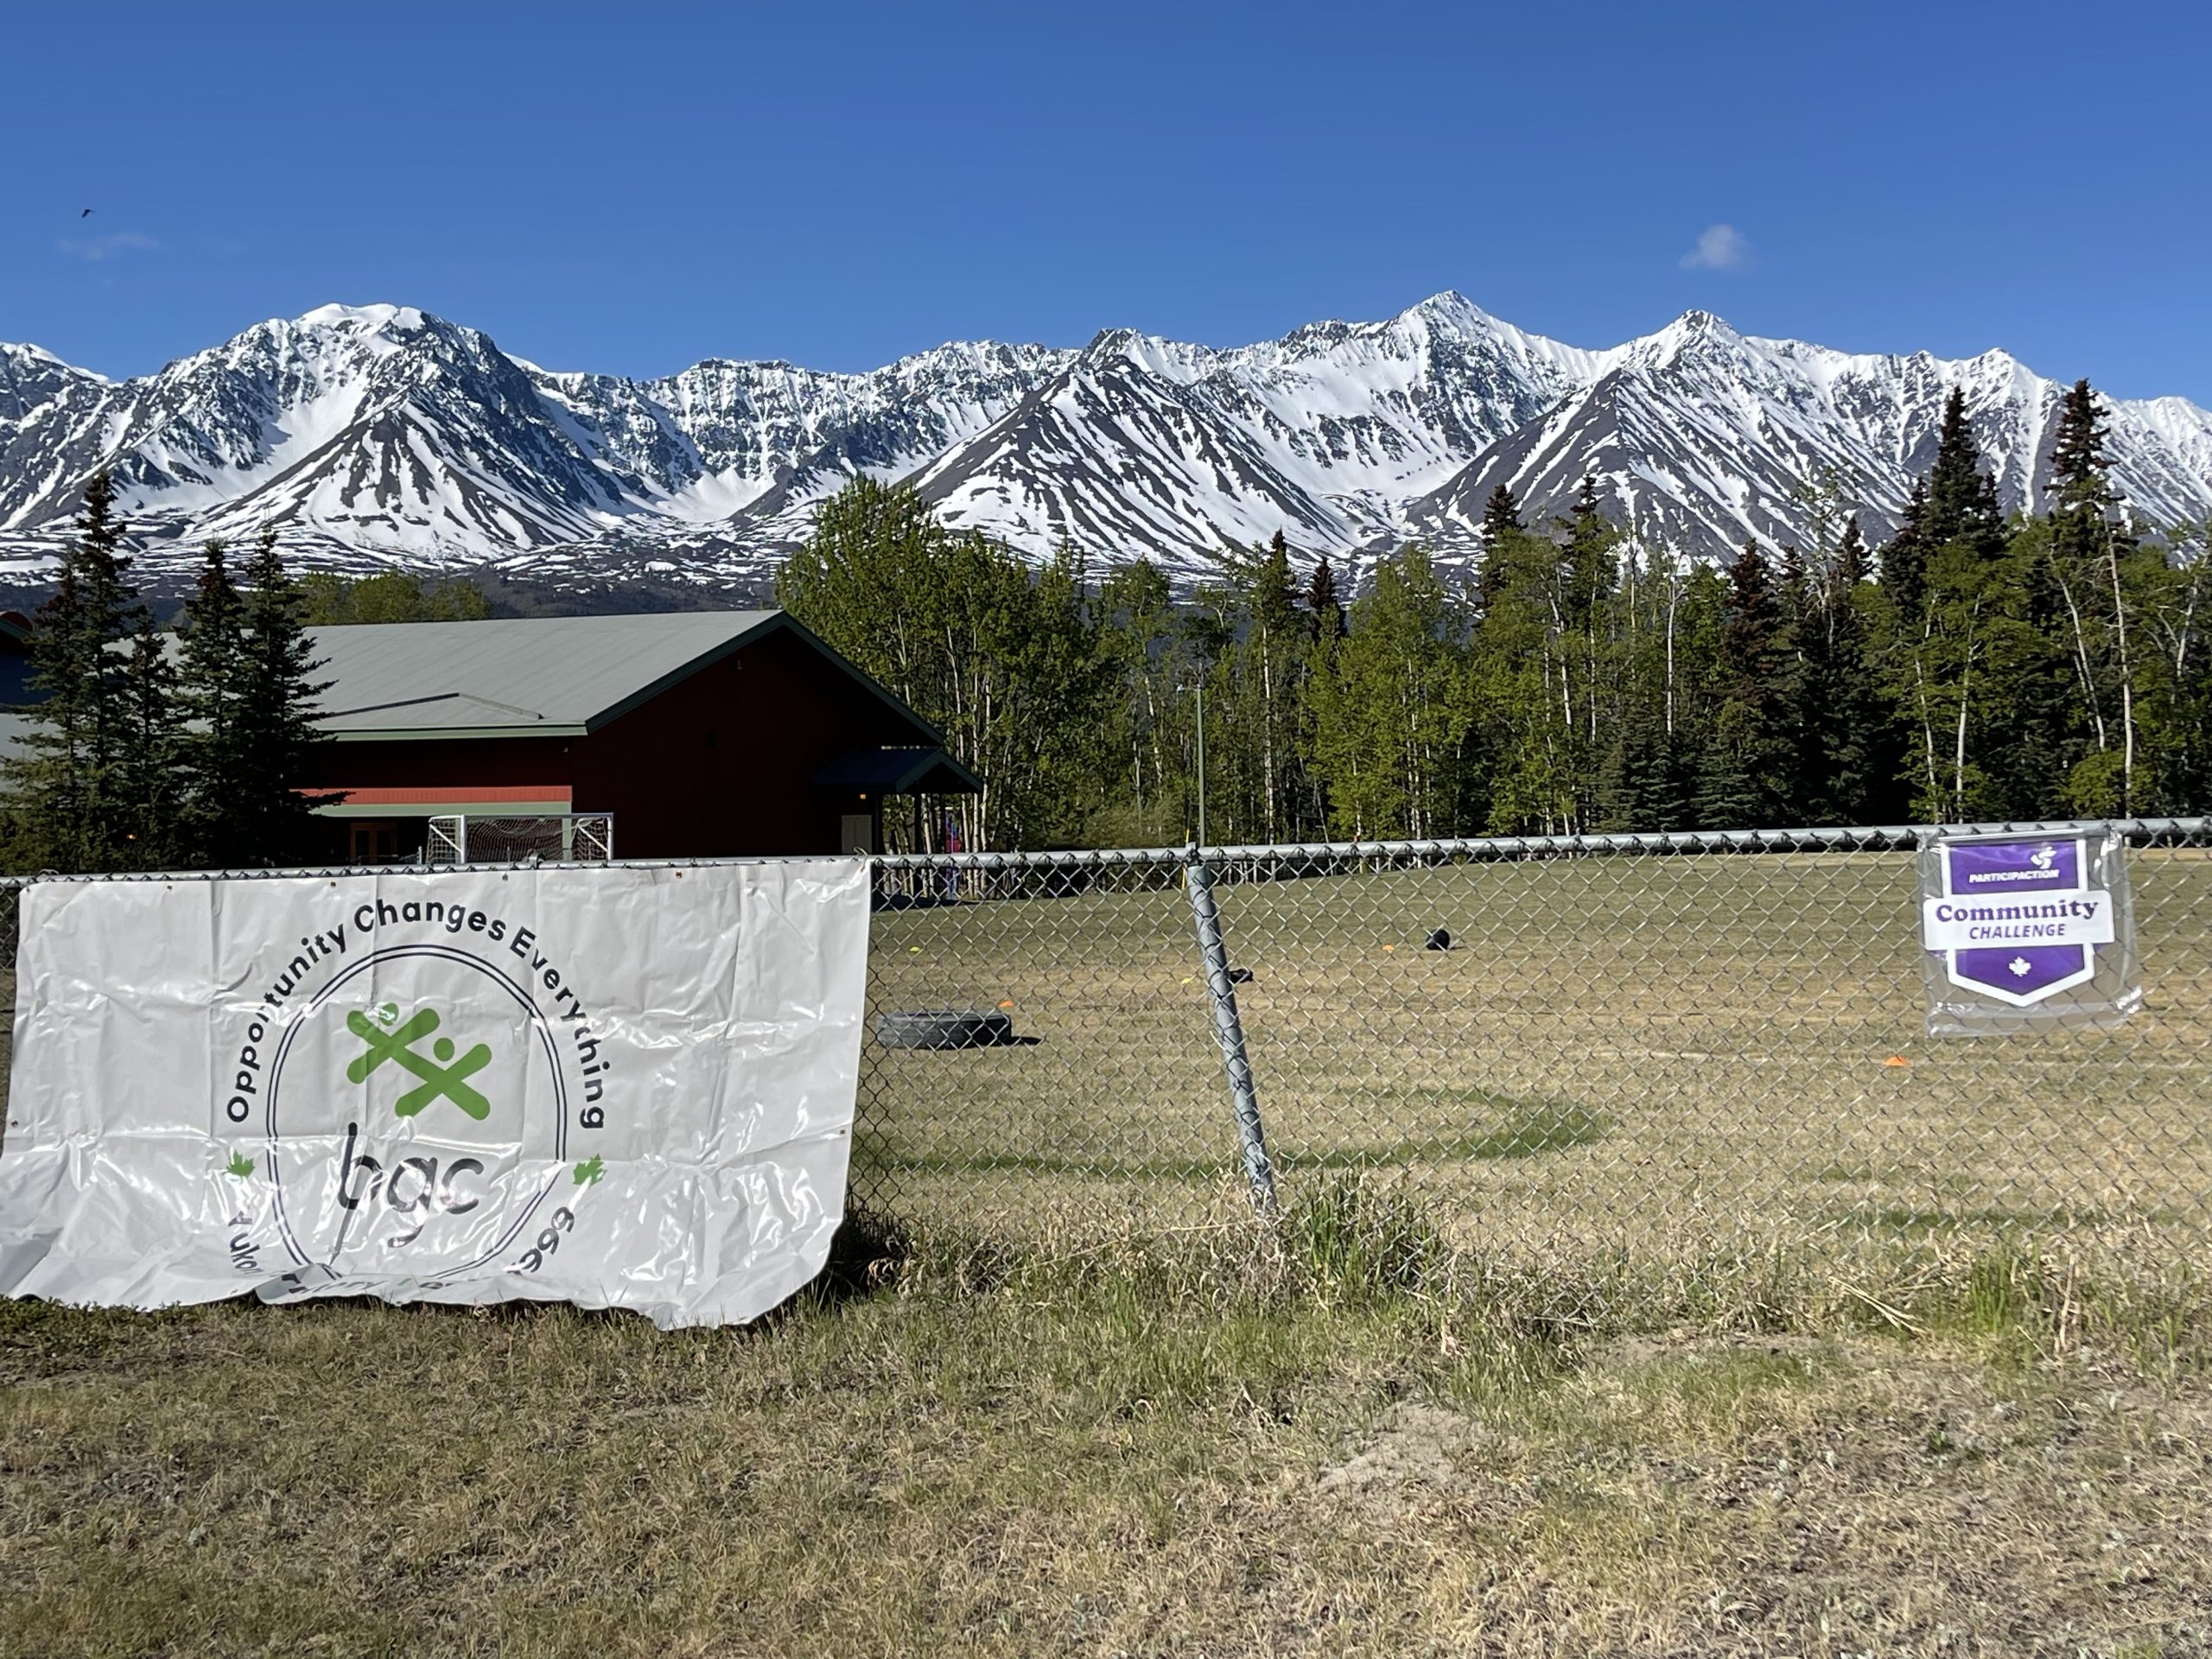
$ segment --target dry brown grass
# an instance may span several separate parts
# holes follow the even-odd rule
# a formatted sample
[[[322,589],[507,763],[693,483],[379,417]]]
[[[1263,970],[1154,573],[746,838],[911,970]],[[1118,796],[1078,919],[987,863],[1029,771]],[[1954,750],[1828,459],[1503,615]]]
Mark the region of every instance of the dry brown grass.
[[[661,1335],[638,1320],[568,1312],[223,1307],[152,1317],[0,1305],[0,1654],[995,1655],[1575,1654],[2185,1655],[2212,1645],[2212,1388],[2198,1366],[2207,1328],[2199,1307],[2177,1348],[2105,1322],[2065,1331],[2012,1263],[1988,1286],[1885,1287],[1911,1331],[1808,1306],[1825,1335],[1792,1328],[1787,1308],[1642,1335],[1547,1325],[1541,1292],[1455,1253],[1403,1196],[1351,1201],[1332,1217],[1043,1255],[941,1249],[851,1278],[874,1289],[814,1297],[753,1330]]]

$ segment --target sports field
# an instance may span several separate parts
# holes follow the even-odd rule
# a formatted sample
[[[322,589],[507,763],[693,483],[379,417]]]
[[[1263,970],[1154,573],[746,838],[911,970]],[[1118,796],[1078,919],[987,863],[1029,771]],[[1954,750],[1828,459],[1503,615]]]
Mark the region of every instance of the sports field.
[[[0,1301],[0,1656],[1037,1654],[1962,1655],[2158,1659],[2212,1649],[2212,1305],[2202,1282],[2209,861],[2145,852],[2133,860],[2150,1006],[2120,1033],[1938,1044],[1922,1038],[1910,865],[1892,856],[1582,861],[1357,874],[1224,888],[1220,898],[1286,1209],[1276,1226],[1249,1217],[1185,896],[1176,887],[885,911],[875,918],[875,1006],[1013,1005],[1022,1045],[953,1052],[865,1052],[856,1190],[916,1236],[855,1224],[821,1283],[756,1326],[662,1334],[635,1317],[566,1309],[226,1305],[150,1315]]]
[[[1931,1040],[1926,1034],[1913,857],[1901,852],[1580,857],[1338,874],[1217,887],[1232,963],[1252,974],[1236,990],[1268,1137],[1288,1198],[1317,1170],[1359,1164],[1402,1171],[1431,1192],[1460,1236],[1493,1249],[1691,1254],[1754,1242],[1804,1244],[2051,1232],[2133,1247],[2202,1241],[2212,1219],[2212,855],[2198,850],[2138,850],[2129,857],[2147,1006],[2120,1029]],[[883,911],[874,920],[872,1001],[876,1008],[1012,1005],[1020,1046],[950,1052],[866,1051],[855,1187],[895,1213],[1025,1229],[1131,1217],[1147,1225],[1201,1221],[1238,1201],[1236,1135],[1186,897],[1157,869],[1150,890],[1093,891]],[[1421,948],[1434,928],[1452,934],[1449,951]]]

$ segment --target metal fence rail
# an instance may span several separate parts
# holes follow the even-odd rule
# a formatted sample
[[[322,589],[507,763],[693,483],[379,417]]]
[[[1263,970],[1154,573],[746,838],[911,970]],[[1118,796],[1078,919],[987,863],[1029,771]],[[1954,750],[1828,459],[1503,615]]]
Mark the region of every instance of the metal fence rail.
[[[988,1048],[865,1051],[854,1185],[860,1198],[898,1211],[998,1229],[1173,1225],[1230,1211],[1249,1195],[1289,1205],[1346,1171],[1408,1182],[1464,1240],[1497,1252],[1684,1257],[1714,1249],[2050,1236],[2178,1252],[2212,1240],[2212,838],[2203,819],[2124,823],[2148,1005],[2120,1030],[1935,1040],[1925,1033],[1915,855],[1928,830],[1887,828],[881,859],[870,995],[876,1008],[998,1007],[1013,1017],[1014,1041]],[[2102,823],[1976,827],[2101,832]]]

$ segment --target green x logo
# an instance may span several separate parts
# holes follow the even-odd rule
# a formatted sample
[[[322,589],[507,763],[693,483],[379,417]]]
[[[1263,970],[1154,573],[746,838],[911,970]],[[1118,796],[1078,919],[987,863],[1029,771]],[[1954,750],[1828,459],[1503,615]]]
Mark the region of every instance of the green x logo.
[[[484,1121],[490,1110],[490,1102],[465,1081],[490,1063],[493,1051],[481,1042],[455,1061],[452,1039],[440,1036],[433,1046],[434,1060],[416,1052],[411,1045],[437,1031],[442,1018],[435,1008],[424,1007],[399,1024],[397,1006],[388,1003],[379,1009],[375,1022],[359,1010],[348,1011],[347,1028],[367,1045],[367,1049],[347,1064],[348,1081],[363,1084],[385,1060],[392,1061],[422,1082],[396,1102],[395,1111],[400,1117],[414,1116],[435,1100],[446,1098],[473,1120]]]

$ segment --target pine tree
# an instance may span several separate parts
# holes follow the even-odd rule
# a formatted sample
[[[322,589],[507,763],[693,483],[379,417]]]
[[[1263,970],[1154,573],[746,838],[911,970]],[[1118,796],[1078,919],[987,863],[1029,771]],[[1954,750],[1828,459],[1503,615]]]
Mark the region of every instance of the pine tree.
[[[2132,630],[2131,569],[2138,563],[2136,538],[2119,517],[2120,499],[2110,483],[2104,413],[2088,381],[2082,379],[2063,395],[2052,456],[2052,508],[2050,518],[2050,564],[2066,609],[2074,666],[2091,750],[2071,770],[2066,793],[2074,810],[2090,814],[2126,814],[2135,810],[2139,745],[2136,710],[2139,654]]]
[[[1303,600],[1314,639],[1325,645],[1343,637],[1345,623],[1344,609],[1338,594],[1335,574],[1326,554],[1319,556],[1307,582]]]
[[[315,808],[342,798],[306,794],[299,785],[327,739],[314,723],[313,708],[327,684],[313,677],[318,665],[302,622],[301,596],[277,550],[275,526],[264,526],[255,551],[245,565],[236,713],[236,794],[217,805],[220,815],[215,857],[226,868],[264,867],[294,861],[307,855]]]
[[[2115,508],[2120,501],[2109,484],[2106,419],[2089,381],[2082,378],[2062,395],[2051,459],[2054,512],[2091,507],[2101,512]]]
[[[1770,564],[1755,543],[1748,543],[1731,566],[1715,664],[1719,696],[1702,757],[1696,799],[1697,814],[1703,828],[1751,828],[1772,823],[1781,816],[1787,765],[1786,707],[1780,686],[1788,642],[1781,600]]]
[[[1486,499],[1482,530],[1485,542],[1493,539],[1503,533],[1524,531],[1527,527],[1520,518],[1517,500],[1508,485],[1502,480],[1496,484]]]
[[[226,836],[224,827],[233,804],[251,791],[254,761],[247,751],[242,725],[246,671],[244,604],[229,572],[226,544],[219,538],[209,541],[194,590],[181,607],[179,680],[181,700],[190,726],[182,741],[182,825],[189,856],[200,862],[225,862]]]
[[[1926,599],[1927,564],[1931,544],[1924,527],[1929,507],[1925,479],[1915,480],[1896,534],[1880,556],[1880,582],[1897,615],[1901,632],[1916,628]]]
[[[150,612],[142,606],[137,611],[125,663],[122,712],[122,749],[116,778],[124,828],[125,862],[135,868],[160,868],[189,861],[189,836],[182,817],[184,717],[179,697],[177,669]]]
[[[1480,531],[1481,551],[1477,569],[1476,602],[1478,610],[1487,611],[1504,580],[1504,568],[1516,539],[1526,534],[1526,527],[1520,518],[1518,504],[1509,486],[1502,480],[1496,484],[1487,499]]]
[[[1915,524],[1921,539],[1931,549],[1955,542],[1967,544],[1982,558],[2001,557],[2005,543],[1993,480],[1980,471],[1981,456],[1966,416],[1963,391],[1955,386],[1947,400],[1940,431],[1936,458],[1925,480],[1925,502]]]
[[[1847,518],[1826,569],[1808,571],[1808,601],[1792,638],[1800,668],[1789,691],[1795,705],[1792,726],[1798,746],[1792,803],[1801,821],[1815,826],[1888,823],[1901,814],[1903,804],[1895,789],[1897,748],[1892,715],[1880,688],[1869,616],[1874,601],[1868,578],[1871,558],[1855,514]]]
[[[132,696],[149,683],[144,663],[135,682],[132,655],[115,647],[140,631],[143,609],[129,579],[131,559],[122,551],[124,526],[114,514],[115,490],[104,471],[90,480],[75,537],[63,552],[55,592],[39,610],[28,648],[33,685],[45,699],[31,709],[21,752],[6,764],[16,861],[34,866],[88,872],[145,866],[149,849],[137,836],[146,806],[144,775],[133,766],[130,749],[143,707]]]

